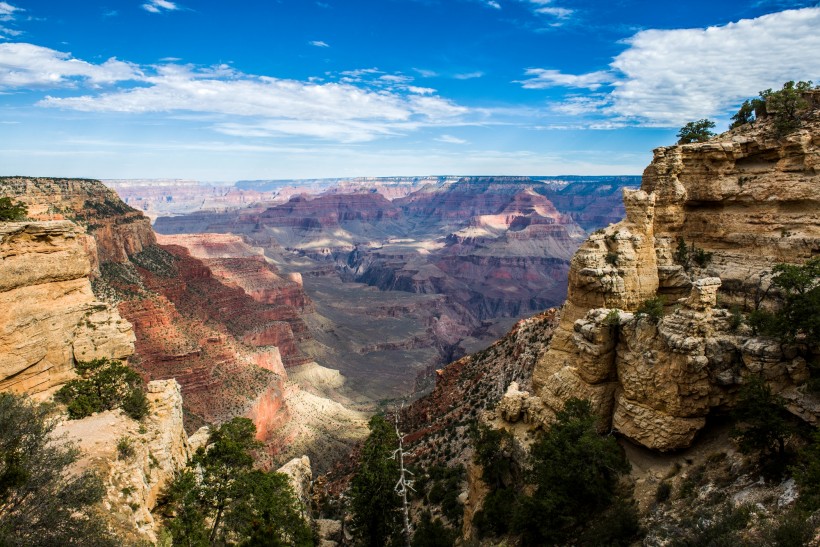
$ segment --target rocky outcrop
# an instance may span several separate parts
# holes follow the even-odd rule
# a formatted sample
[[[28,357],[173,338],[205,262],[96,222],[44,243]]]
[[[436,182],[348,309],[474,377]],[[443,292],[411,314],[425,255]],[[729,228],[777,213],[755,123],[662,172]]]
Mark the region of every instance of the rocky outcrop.
[[[44,396],[74,376],[75,361],[102,358],[124,359],[133,353],[134,335],[130,324],[119,315],[117,309],[97,300],[92,292],[90,279],[91,267],[89,238],[81,227],[68,221],[0,223],[0,341],[0,390]]]
[[[148,218],[141,213],[122,202],[116,193],[97,180],[18,177],[7,177],[0,180],[0,196],[10,196],[27,204],[30,218],[47,220],[58,219],[70,219],[86,227],[88,234],[92,236],[96,252],[90,255],[93,276],[99,275],[99,265],[106,262],[126,262],[130,256],[155,243],[155,238]]]
[[[132,420],[119,410],[102,412],[83,419],[63,422],[54,430],[57,436],[75,444],[82,451],[82,456],[74,465],[75,471],[94,470],[102,477],[106,490],[102,503],[107,520],[118,537],[125,542],[147,541],[155,545],[160,525],[152,513],[160,493],[179,470],[185,467],[192,452],[183,427],[182,397],[179,386],[174,380],[151,381],[147,387],[150,411],[142,423]],[[129,444],[133,452],[129,455],[123,454],[118,448],[119,443]]]
[[[737,304],[749,311],[754,305],[768,306],[778,296],[766,289],[772,265],[779,262],[802,263],[820,250],[820,120],[816,115],[793,134],[777,139],[766,119],[747,125],[707,142],[656,149],[653,162],[645,171],[641,191],[624,191],[626,219],[590,236],[571,260],[567,301],[550,347],[534,369],[533,386],[549,416],[571,397],[588,398],[599,415],[601,430],[614,429],[650,448],[670,450],[688,446],[711,412],[730,407],[746,374],[761,374],[775,391],[788,395],[789,409],[811,422],[817,422],[817,401],[797,387],[809,377],[804,360],[780,344],[752,337],[749,329],[732,320],[726,304]],[[667,312],[656,321],[644,314],[635,314],[642,302],[659,294],[667,297]],[[682,240],[687,252],[677,251]],[[521,398],[517,396],[510,398],[510,406]]]

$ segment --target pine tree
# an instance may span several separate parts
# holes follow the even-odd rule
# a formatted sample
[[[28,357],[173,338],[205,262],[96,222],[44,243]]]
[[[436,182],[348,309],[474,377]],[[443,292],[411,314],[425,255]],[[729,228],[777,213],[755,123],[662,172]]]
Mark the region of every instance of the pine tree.
[[[393,456],[394,451],[398,449],[398,440],[394,427],[380,415],[372,417],[369,423],[370,433],[362,448],[360,468],[351,483],[351,506],[356,533],[362,545],[377,547],[397,543],[399,539],[402,501],[395,488],[396,483],[400,476],[399,464]]]

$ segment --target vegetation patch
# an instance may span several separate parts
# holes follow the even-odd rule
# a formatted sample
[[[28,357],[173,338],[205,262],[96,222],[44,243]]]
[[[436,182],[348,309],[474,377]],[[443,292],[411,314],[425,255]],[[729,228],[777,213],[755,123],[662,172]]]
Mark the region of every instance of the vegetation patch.
[[[66,405],[70,419],[80,419],[97,412],[119,408],[132,418],[138,420],[146,416],[149,409],[144,382],[137,372],[121,362],[104,358],[90,361],[81,361],[76,363],[75,368],[81,377],[70,381],[55,394],[55,400]]]
[[[0,197],[0,221],[16,221],[25,219],[28,213],[26,205],[21,202],[13,202],[10,197]]]

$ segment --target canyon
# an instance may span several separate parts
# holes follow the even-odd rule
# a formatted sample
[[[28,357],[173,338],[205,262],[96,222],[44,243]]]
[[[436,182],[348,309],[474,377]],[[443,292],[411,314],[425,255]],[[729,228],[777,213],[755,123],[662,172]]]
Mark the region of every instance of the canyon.
[[[367,400],[395,398],[430,385],[434,369],[488,345],[519,319],[562,302],[570,257],[587,232],[621,217],[620,188],[638,183],[636,177],[465,177],[414,178],[330,180],[323,185],[311,180],[299,187],[294,181],[240,182],[235,186],[243,191],[282,192],[271,201],[261,201],[245,207],[207,209],[157,218],[153,227],[163,237],[180,237],[198,234],[229,234],[242,237],[248,245],[263,249],[265,256],[285,274],[299,275],[316,311],[304,316],[315,344],[306,344],[306,351],[317,361],[342,372]],[[125,201],[144,204],[147,199],[137,187],[119,187]],[[562,203],[560,211],[550,199]]]

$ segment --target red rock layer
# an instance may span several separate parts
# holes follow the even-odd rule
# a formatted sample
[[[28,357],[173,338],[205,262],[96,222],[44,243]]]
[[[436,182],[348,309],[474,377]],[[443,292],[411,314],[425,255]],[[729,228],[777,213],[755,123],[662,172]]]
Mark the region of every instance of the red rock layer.
[[[191,257],[187,250],[178,246],[163,246],[165,250],[176,256],[178,275],[171,277],[158,276],[144,270],[140,270],[148,288],[165,296],[174,303],[183,315],[223,326],[226,331],[250,346],[278,346],[285,367],[300,365],[310,360],[300,352],[297,342],[308,338],[309,334],[295,307],[284,305],[273,305],[261,303],[255,300],[239,287],[226,285],[219,281],[203,261]]]

